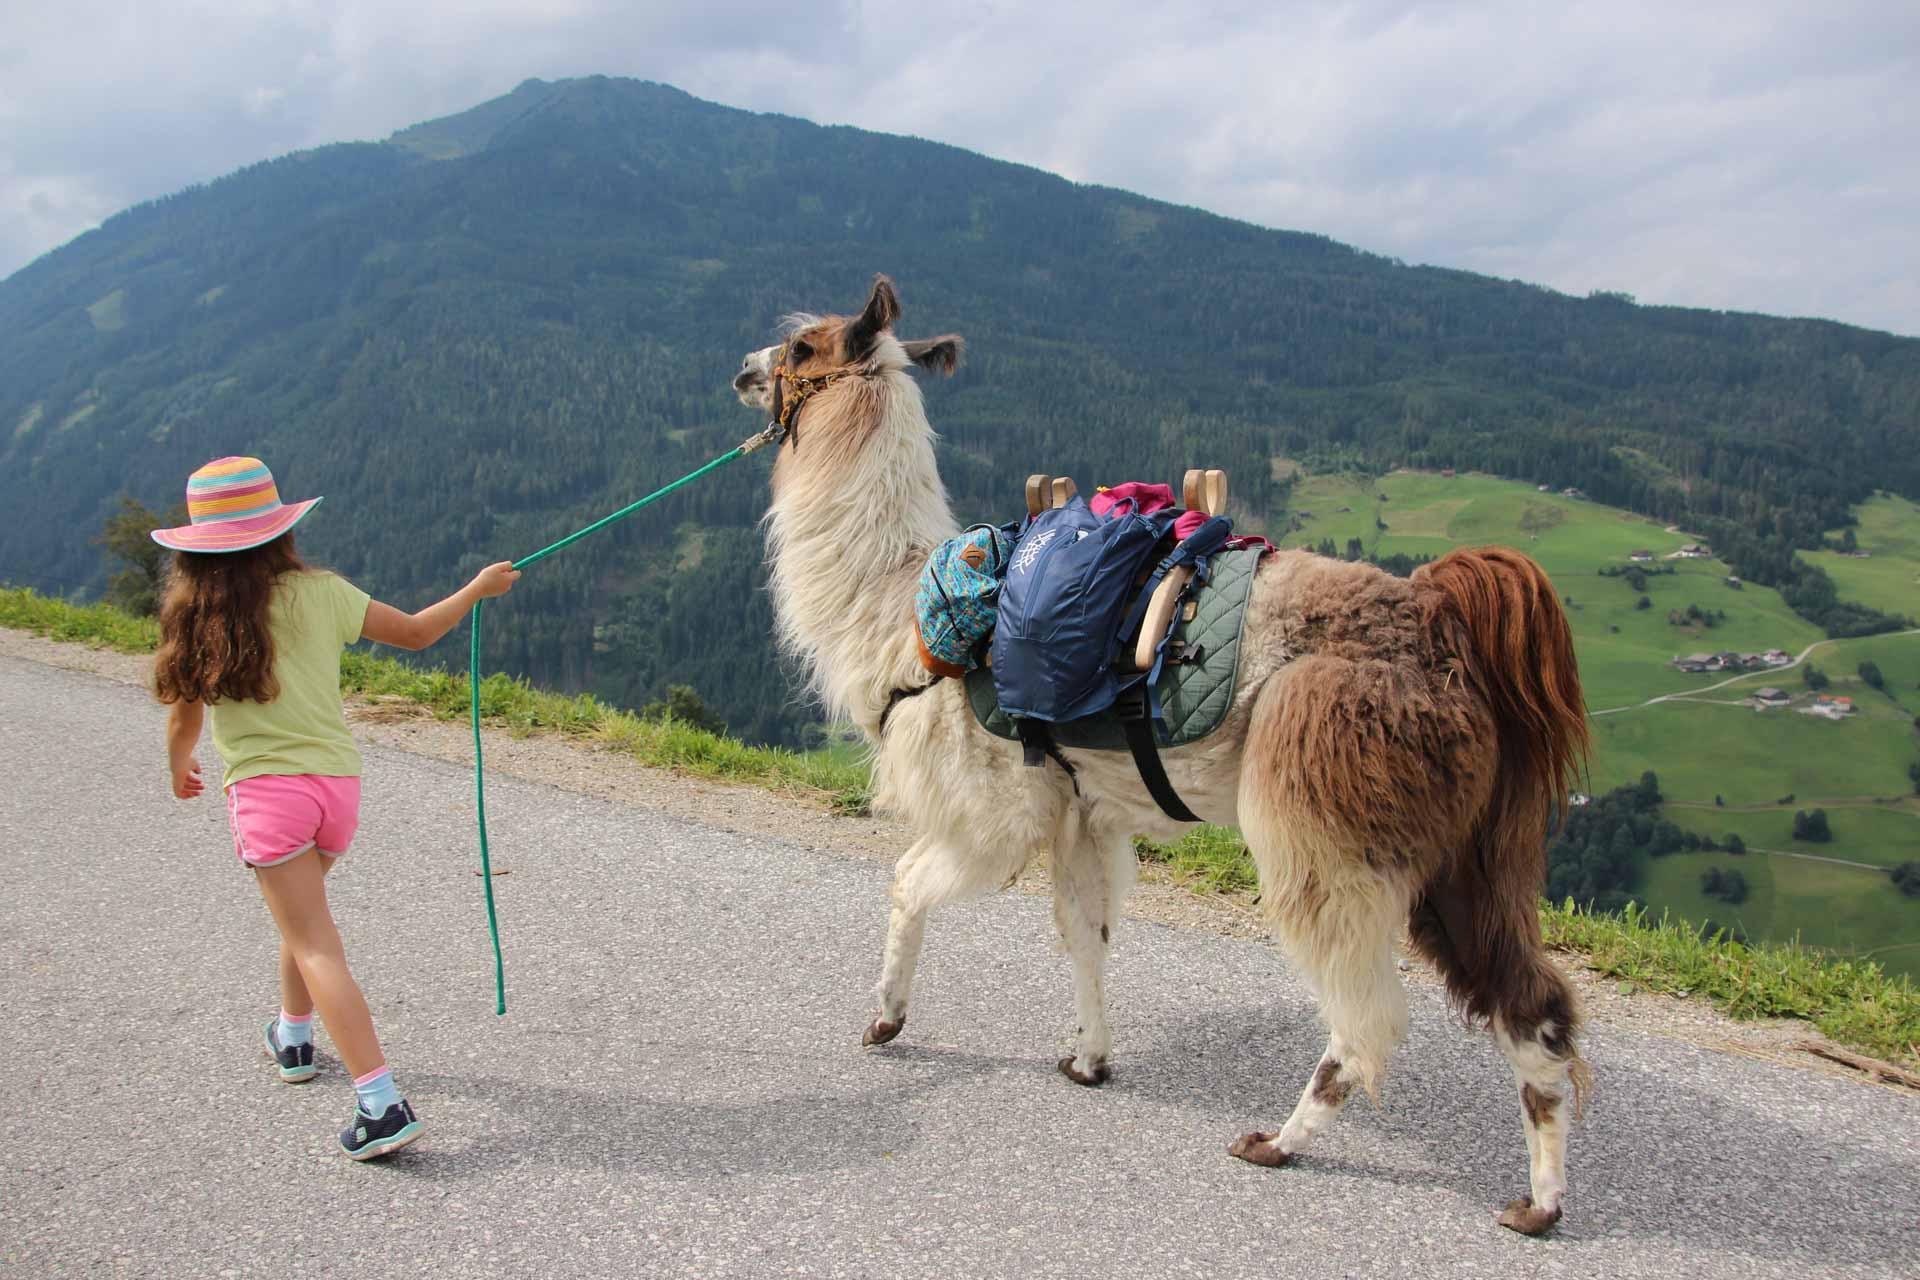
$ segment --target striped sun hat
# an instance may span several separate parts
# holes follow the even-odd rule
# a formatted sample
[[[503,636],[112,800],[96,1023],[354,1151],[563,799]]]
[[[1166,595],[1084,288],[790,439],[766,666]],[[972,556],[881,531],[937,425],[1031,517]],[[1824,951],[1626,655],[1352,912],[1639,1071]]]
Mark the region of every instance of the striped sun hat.
[[[174,550],[208,553],[234,552],[260,546],[284,534],[322,500],[315,498],[283,505],[269,468],[256,457],[226,457],[210,462],[193,473],[187,482],[186,497],[190,525],[152,531],[153,541]]]

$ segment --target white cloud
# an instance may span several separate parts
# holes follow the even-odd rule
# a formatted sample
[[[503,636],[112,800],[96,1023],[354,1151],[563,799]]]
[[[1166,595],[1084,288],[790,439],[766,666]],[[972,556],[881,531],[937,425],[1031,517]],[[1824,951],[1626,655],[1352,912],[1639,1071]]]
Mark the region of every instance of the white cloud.
[[[600,73],[658,79],[728,104],[917,135],[1278,227],[1317,231],[1380,253],[1531,280],[1567,290],[1624,289],[1648,301],[1812,315],[1920,334],[1920,246],[1906,229],[1920,192],[1910,141],[1920,129],[1920,9],[1860,3],[1558,6],[1374,3],[1160,5],[1131,0],[927,8],[866,0],[777,5],[751,0],[631,7],[606,0],[460,0],[214,3],[27,0],[26,14],[0,34],[0,273],[13,269],[119,207],[293,148],[386,133],[504,92],[523,79]]]

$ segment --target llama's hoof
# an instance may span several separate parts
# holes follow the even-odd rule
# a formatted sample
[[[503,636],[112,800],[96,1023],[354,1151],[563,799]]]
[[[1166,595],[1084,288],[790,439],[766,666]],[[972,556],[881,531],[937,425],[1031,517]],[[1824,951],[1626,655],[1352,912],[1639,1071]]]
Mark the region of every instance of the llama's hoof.
[[[904,1015],[896,1021],[877,1017],[863,1032],[862,1041],[863,1046],[874,1046],[886,1044],[896,1038],[904,1027],[906,1019]]]
[[[1275,1134],[1263,1132],[1250,1132],[1243,1135],[1230,1144],[1228,1151],[1230,1155],[1256,1165],[1272,1168],[1282,1167],[1290,1163],[1292,1157],[1275,1143]]]
[[[1549,1210],[1536,1207],[1530,1195],[1511,1200],[1497,1220],[1499,1225],[1524,1235],[1535,1236],[1545,1234],[1561,1219],[1562,1211],[1558,1205]]]
[[[1101,1062],[1089,1072],[1078,1069],[1075,1065],[1075,1057],[1069,1056],[1060,1060],[1058,1064],[1059,1072],[1075,1083],[1087,1087],[1097,1087],[1106,1083],[1110,1077],[1110,1069],[1107,1063]]]

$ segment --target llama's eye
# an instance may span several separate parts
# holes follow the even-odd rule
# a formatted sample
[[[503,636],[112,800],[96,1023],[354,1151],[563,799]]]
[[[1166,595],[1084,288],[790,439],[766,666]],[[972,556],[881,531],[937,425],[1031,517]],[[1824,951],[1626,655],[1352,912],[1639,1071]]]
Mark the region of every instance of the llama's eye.
[[[791,351],[792,359],[797,362],[810,358],[813,352],[811,346],[803,341],[795,341],[792,345]]]

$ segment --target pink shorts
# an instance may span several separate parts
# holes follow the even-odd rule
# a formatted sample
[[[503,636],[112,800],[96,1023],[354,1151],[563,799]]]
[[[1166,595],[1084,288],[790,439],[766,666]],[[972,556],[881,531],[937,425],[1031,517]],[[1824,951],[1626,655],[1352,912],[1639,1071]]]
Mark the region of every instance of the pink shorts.
[[[314,848],[328,856],[339,856],[347,850],[357,829],[361,788],[359,777],[304,775],[263,775],[239,780],[227,788],[229,815],[237,855],[245,865],[256,868],[275,866]]]

